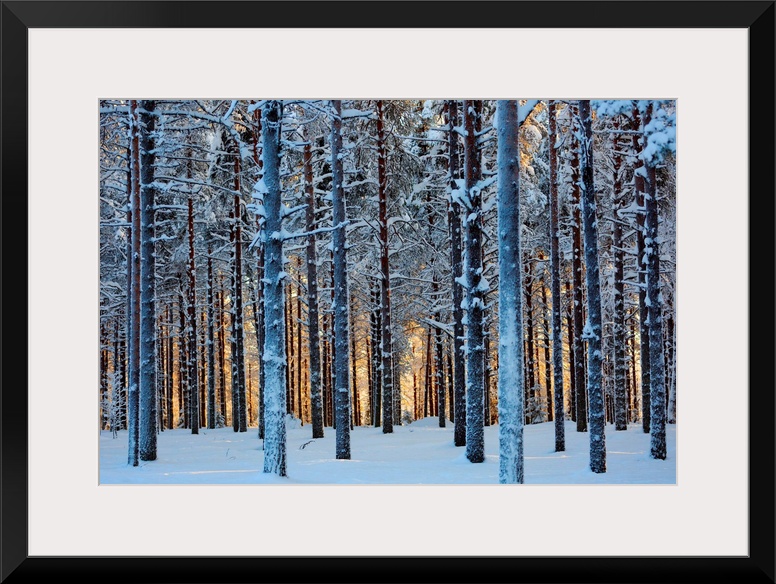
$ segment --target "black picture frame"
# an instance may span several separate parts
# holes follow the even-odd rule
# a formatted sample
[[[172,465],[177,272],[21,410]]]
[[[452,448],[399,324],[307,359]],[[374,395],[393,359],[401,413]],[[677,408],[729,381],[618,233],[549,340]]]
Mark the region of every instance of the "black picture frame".
[[[440,10],[441,2],[369,2],[370,10],[349,11],[350,2],[76,1],[2,1],[1,200],[4,232],[2,261],[7,285],[3,291],[5,384],[0,388],[2,468],[0,578],[4,582],[49,582],[71,578],[80,583],[95,582],[315,582],[329,579],[344,582],[597,582],[690,582],[723,583],[774,582],[774,357],[773,330],[766,340],[750,326],[749,349],[749,554],[745,557],[280,557],[29,557],[27,551],[27,449],[28,413],[26,384],[17,381],[28,369],[17,364],[29,362],[27,319],[27,246],[27,113],[27,32],[29,28],[277,27],[287,25],[287,17],[293,4],[294,27],[504,27],[492,14],[512,7],[516,14],[546,15],[535,19],[520,19],[519,27],[551,26],[559,28],[576,27],[745,28],[749,31],[749,112],[749,151],[749,322],[774,322],[774,1],[627,1],[459,2],[456,11]],[[334,22],[334,14],[381,15],[370,23],[365,16]],[[467,3],[472,5],[465,24],[455,21]],[[232,18],[230,7],[239,6],[239,23]],[[408,20],[405,8],[412,8],[412,20]]]

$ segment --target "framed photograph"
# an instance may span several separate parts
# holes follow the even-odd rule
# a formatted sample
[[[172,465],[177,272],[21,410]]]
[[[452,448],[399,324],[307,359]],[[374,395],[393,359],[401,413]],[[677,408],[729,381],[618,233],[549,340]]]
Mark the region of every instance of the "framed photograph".
[[[37,582],[68,576],[82,582],[169,582],[318,581],[323,577],[345,582],[494,582],[506,580],[546,582],[774,582],[774,397],[772,324],[774,320],[774,1],[467,2],[2,1],[2,200],[5,232],[5,382],[2,388],[2,507],[0,581]],[[669,100],[676,117],[676,383],[675,472],[663,484],[371,484],[250,484],[163,484],[157,480],[124,481],[125,470],[106,481],[100,470],[100,421],[106,414],[95,398],[100,382],[100,108],[131,108],[119,99],[192,100],[239,99],[247,116],[253,100],[294,99],[315,105],[317,99],[427,99],[429,103],[468,98],[492,100]],[[13,362],[24,362],[21,388]]]

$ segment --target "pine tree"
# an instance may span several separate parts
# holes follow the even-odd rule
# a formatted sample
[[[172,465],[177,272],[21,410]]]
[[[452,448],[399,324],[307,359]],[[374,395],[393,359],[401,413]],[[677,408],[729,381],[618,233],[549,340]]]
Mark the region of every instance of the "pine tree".
[[[451,258],[453,329],[453,402],[451,406],[451,419],[455,420],[454,433],[454,444],[459,447],[466,445],[466,380],[464,342],[464,311],[462,307],[464,296],[460,279],[463,275],[461,210],[460,197],[454,196],[461,187],[460,182],[458,131],[458,102],[450,99],[447,103],[447,115],[449,128],[448,141],[448,156],[450,205],[448,215],[451,245]]]
[[[284,286],[281,193],[279,171],[279,157],[281,105],[279,101],[268,101],[263,111],[263,148],[264,174],[263,179],[265,228],[262,236],[265,255],[265,342],[262,356],[265,368],[264,413],[265,434],[264,443],[264,472],[286,477],[286,393],[285,378],[286,360],[283,324],[285,307]]]
[[[394,399],[392,349],[390,273],[387,209],[387,172],[386,167],[387,159],[383,115],[383,101],[378,99],[376,103],[377,115],[378,190],[379,218],[380,259],[380,270],[381,274],[380,285],[380,342],[379,353],[382,400],[382,433],[393,433],[393,417]]]
[[[465,193],[464,197],[465,259],[464,276],[466,284],[467,336],[467,410],[466,414],[467,426],[466,458],[471,462],[478,463],[484,461],[484,340],[483,320],[484,304],[483,297],[488,283],[483,279],[482,250],[483,224],[482,211],[482,192],[478,184],[481,174],[476,131],[477,105],[471,100],[463,100],[465,160]]]
[[[554,394],[555,452],[565,451],[565,430],[563,364],[563,347],[561,325],[560,259],[559,246],[560,232],[559,221],[557,157],[556,145],[558,137],[557,132],[556,115],[557,105],[556,101],[549,101],[549,132],[550,208],[551,280],[552,314],[552,346]]]
[[[342,105],[340,100],[332,100],[331,160],[332,170],[331,196],[333,212],[333,237],[334,319],[334,341],[335,345],[334,368],[334,391],[336,430],[336,459],[350,459],[350,401],[349,356],[349,304],[346,243],[346,215],[343,184],[344,178],[342,158],[344,154],[342,147]]]
[[[517,115],[517,102],[513,100],[500,100],[497,105],[498,151],[498,182],[499,304],[499,359],[498,398],[499,426],[499,483],[523,483],[524,478],[523,449],[523,428],[524,420],[522,314],[522,291],[521,278],[519,156]]]
[[[585,337],[588,342],[588,377],[587,390],[589,402],[590,443],[590,469],[596,473],[606,472],[605,416],[602,380],[602,327],[598,251],[598,234],[596,210],[596,196],[593,175],[593,139],[590,100],[579,100],[579,113],[582,131],[580,138],[582,186],[582,210],[584,229],[584,240],[587,292],[588,319],[585,329]]]
[[[139,458],[143,461],[151,461],[157,459],[157,416],[156,371],[155,252],[154,238],[155,232],[155,196],[154,167],[156,155],[156,143],[155,126],[157,114],[155,100],[142,100],[139,105],[140,145],[140,382],[139,405]]]

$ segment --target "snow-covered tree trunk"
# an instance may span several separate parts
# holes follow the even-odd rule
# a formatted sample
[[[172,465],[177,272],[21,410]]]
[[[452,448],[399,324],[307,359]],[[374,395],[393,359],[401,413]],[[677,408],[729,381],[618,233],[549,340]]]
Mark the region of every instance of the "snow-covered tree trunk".
[[[524,483],[523,438],[524,417],[522,311],[521,255],[520,242],[519,150],[518,139],[517,102],[513,100],[501,100],[497,102],[498,178],[498,210],[499,278],[499,352],[498,403],[499,425],[499,483]]]
[[[189,401],[189,413],[191,425],[191,434],[199,434],[199,404],[197,334],[196,296],[196,270],[195,265],[193,196],[189,194],[187,203],[188,211],[188,248],[189,253],[188,264],[188,311],[187,316],[188,326],[187,337],[188,341]]]
[[[583,131],[580,138],[582,170],[582,205],[587,293],[588,319],[585,329],[585,337],[588,343],[588,379],[587,390],[589,402],[590,446],[590,468],[594,473],[606,473],[605,417],[604,398],[602,382],[602,324],[598,251],[598,233],[596,211],[596,196],[593,175],[593,139],[590,100],[579,100],[579,114]]]
[[[380,289],[379,282],[373,290],[373,301],[374,309],[371,316],[373,326],[372,333],[372,357],[373,387],[372,391],[373,395],[373,423],[374,427],[381,427],[381,414],[383,406],[381,396],[381,390],[382,384],[380,372],[381,363],[380,346],[380,341],[382,328],[380,306]]]
[[[556,148],[557,142],[556,101],[549,101],[549,128],[550,208],[551,279],[552,323],[552,348],[554,391],[555,452],[565,451],[565,430],[563,364],[563,345],[561,325],[560,259],[559,247],[560,231],[559,220],[557,154]]]
[[[215,412],[216,408],[215,389],[215,327],[214,323],[215,313],[214,306],[213,283],[212,248],[212,243],[208,240],[207,255],[207,282],[206,291],[207,313],[207,334],[206,347],[207,351],[208,393],[207,414],[208,418],[207,427],[213,430],[216,426],[216,416]]]
[[[481,174],[480,163],[475,129],[476,105],[472,100],[464,100],[463,104],[465,159],[465,220],[463,221],[465,230],[465,260],[464,275],[466,291],[467,331],[467,410],[466,414],[467,430],[466,457],[471,462],[478,463],[484,461],[484,342],[483,319],[484,305],[483,298],[488,285],[483,276],[482,255],[482,194],[478,184]]]
[[[645,202],[645,167],[640,155],[644,148],[646,137],[633,135],[633,150],[637,153],[636,164],[634,171],[634,183],[638,213],[636,217],[637,225],[637,239],[639,298],[640,344],[640,352],[642,424],[644,433],[650,433],[651,420],[650,389],[651,384],[650,351],[650,340],[648,310],[646,299],[646,270],[642,263],[645,253],[645,216],[644,212]],[[634,107],[633,111],[634,127],[641,129],[641,117],[638,107]]]
[[[319,341],[319,321],[316,238],[315,234],[310,233],[307,239],[307,254],[308,328],[309,356],[312,427],[312,438],[324,438],[320,350]],[[306,217],[306,228],[309,233],[315,229],[315,199],[313,177],[312,152],[310,143],[306,140],[303,155],[305,190],[307,200]]]
[[[264,363],[266,386],[264,393],[265,436],[264,441],[264,472],[286,477],[286,433],[285,418],[286,410],[284,316],[285,303],[284,288],[281,193],[279,171],[279,150],[280,102],[269,101],[263,111],[263,137],[264,183],[266,190],[264,203],[265,223],[262,240],[265,251],[265,340],[262,358]]]
[[[139,417],[139,458],[143,461],[151,461],[157,459],[157,406],[156,383],[156,332],[155,293],[155,259],[154,248],[155,220],[155,198],[154,171],[156,140],[155,134],[156,104],[154,100],[142,100],[139,105],[140,143],[140,316],[140,374]]]
[[[663,301],[660,289],[660,267],[659,256],[660,244],[658,232],[658,214],[656,172],[654,160],[650,156],[645,154],[645,227],[643,267],[646,272],[647,289],[645,302],[648,310],[649,328],[650,372],[650,408],[651,414],[650,437],[650,456],[661,460],[666,458],[666,391],[664,349],[662,319],[662,307]],[[653,106],[649,104],[643,117],[643,127],[649,126],[651,119]]]
[[[554,414],[552,396],[551,390],[552,386],[552,362],[550,354],[551,336],[549,321],[547,315],[549,309],[549,305],[547,297],[547,288],[543,278],[540,282],[541,299],[542,303],[541,310],[543,336],[542,341],[542,346],[544,354],[544,373],[545,393],[547,412],[548,416],[547,421],[554,421]],[[544,256],[540,253],[540,260]]]
[[[247,431],[247,416],[245,376],[244,337],[243,312],[242,255],[242,217],[240,193],[241,185],[241,154],[239,144],[235,144],[234,175],[234,221],[233,280],[234,284],[233,291],[234,296],[233,301],[232,334],[236,352],[233,356],[237,377],[232,381],[236,386],[235,395],[237,402],[237,410],[238,420],[237,429],[241,432]]]
[[[573,110],[575,106],[570,106],[572,110],[572,126],[571,131],[575,142],[572,146],[571,173],[573,209],[572,226],[573,252],[572,264],[573,294],[573,353],[574,357],[572,374],[574,379],[576,411],[576,424],[578,432],[586,432],[588,428],[587,419],[587,400],[584,361],[583,330],[583,319],[582,259],[583,249],[581,232],[582,227],[580,196],[581,186],[578,140],[580,129],[577,123],[578,117]]]
[[[266,328],[265,321],[265,297],[264,292],[265,286],[264,282],[265,272],[264,266],[265,262],[265,248],[263,242],[258,245],[257,256],[257,293],[256,301],[258,330],[257,339],[258,346],[263,350],[265,339],[265,332]],[[266,385],[266,371],[262,357],[260,354],[259,375],[258,426],[259,438],[263,440],[265,433],[265,417],[263,411],[265,401],[264,398],[264,393]],[[266,229],[263,225],[260,229]]]
[[[671,349],[671,354],[668,363],[669,370],[666,375],[670,380],[668,383],[668,394],[667,423],[672,424],[676,424],[676,333],[674,311],[673,305],[668,315],[668,337]]]
[[[349,362],[349,303],[347,269],[346,230],[346,215],[343,184],[344,178],[342,158],[344,154],[342,146],[342,109],[340,100],[332,100],[333,114],[331,136],[332,192],[331,196],[334,228],[332,239],[333,247],[334,303],[334,341],[335,345],[334,366],[334,392],[336,427],[336,459],[350,459],[350,395]],[[383,336],[383,355],[387,352]],[[388,314],[383,314],[384,323]]]
[[[619,210],[623,207],[624,197],[621,173],[622,169],[622,157],[619,151],[620,146],[617,134],[613,134],[613,237],[612,241],[614,265],[614,303],[613,326],[614,389],[615,429],[619,431],[627,430],[627,413],[628,409],[626,380],[627,374],[627,369],[625,357],[626,341],[625,321],[624,258],[622,224],[622,219],[619,214]],[[615,123],[615,130],[619,130],[619,125]]]
[[[383,117],[383,101],[378,99],[376,103],[377,116],[378,189],[380,253],[380,268],[381,272],[380,289],[380,314],[381,318],[380,341],[380,373],[382,389],[382,433],[393,433],[393,413],[394,403],[393,386],[392,347],[390,277],[389,246],[387,216],[387,183],[385,135]]]
[[[130,233],[130,248],[128,258],[128,330],[127,334],[129,351],[128,419],[128,464],[137,466],[139,459],[139,397],[140,375],[140,266],[141,262],[140,245],[140,158],[138,106],[137,100],[130,100],[130,169],[131,184],[129,205]]]
[[[451,249],[451,262],[453,314],[453,402],[451,406],[451,419],[455,420],[454,433],[454,446],[466,446],[466,382],[464,342],[464,312],[462,305],[464,294],[460,279],[463,274],[461,208],[458,197],[452,195],[461,188],[460,181],[458,134],[456,127],[458,119],[458,106],[456,100],[448,100],[447,105],[448,123],[450,127],[448,137],[448,157],[450,200],[450,205],[448,213],[450,229]]]
[[[536,412],[536,388],[537,386],[534,355],[535,353],[535,345],[534,341],[535,337],[533,313],[533,287],[534,275],[530,257],[525,257],[525,283],[524,287],[525,301],[525,313],[526,345],[524,357],[526,367],[524,380],[526,391],[528,423],[533,423],[537,421],[534,417]]]

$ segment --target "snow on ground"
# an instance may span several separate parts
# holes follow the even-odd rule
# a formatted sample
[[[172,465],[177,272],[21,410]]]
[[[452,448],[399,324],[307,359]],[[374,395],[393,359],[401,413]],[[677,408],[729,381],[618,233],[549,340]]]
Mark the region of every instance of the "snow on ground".
[[[326,427],[324,439],[311,440],[311,425],[300,427],[298,420],[288,420],[288,478],[263,473],[263,450],[255,426],[244,433],[235,433],[231,427],[212,430],[200,429],[200,435],[192,435],[189,429],[166,430],[158,435],[158,459],[135,467],[127,466],[127,431],[121,431],[115,439],[109,430],[100,432],[100,484],[474,484],[498,484],[498,425],[485,428],[486,462],[478,464],[468,463],[464,449],[453,446],[453,424],[448,421],[446,428],[439,428],[437,417],[428,417],[408,425],[394,426],[394,433],[384,435],[380,428],[358,427],[351,431],[351,460],[335,459],[335,430]],[[554,453],[554,423],[545,423],[525,426],[525,482],[536,484],[676,484],[675,425],[667,425],[667,460],[660,461],[649,458],[649,435],[643,433],[641,425],[631,424],[627,431],[616,432],[611,424],[606,426],[607,473],[597,475],[589,470],[589,433],[576,433],[576,423],[566,421],[566,452]]]

